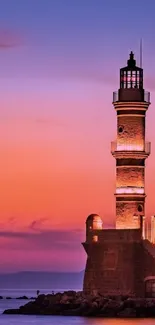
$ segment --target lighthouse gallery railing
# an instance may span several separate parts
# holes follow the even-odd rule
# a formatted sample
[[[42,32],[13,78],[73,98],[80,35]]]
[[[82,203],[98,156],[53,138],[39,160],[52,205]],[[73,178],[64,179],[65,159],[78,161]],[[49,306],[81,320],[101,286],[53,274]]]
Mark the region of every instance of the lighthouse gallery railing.
[[[111,151],[112,153],[120,151],[134,151],[145,152],[146,154],[150,154],[151,150],[151,143],[149,142],[145,142],[144,145],[143,145],[136,143],[121,143],[123,144],[116,142],[118,141],[115,141],[111,142]]]
[[[150,92],[146,91],[144,91],[144,102],[150,103]],[[119,102],[119,91],[115,91],[114,93],[113,91],[113,103],[118,102]]]

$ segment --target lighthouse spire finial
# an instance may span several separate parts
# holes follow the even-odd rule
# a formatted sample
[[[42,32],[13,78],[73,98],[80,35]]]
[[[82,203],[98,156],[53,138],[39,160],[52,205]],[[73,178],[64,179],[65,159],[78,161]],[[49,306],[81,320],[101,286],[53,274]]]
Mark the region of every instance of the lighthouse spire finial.
[[[128,67],[130,68],[134,68],[136,65],[136,60],[134,58],[134,54],[131,50],[129,57],[129,58],[127,62]]]

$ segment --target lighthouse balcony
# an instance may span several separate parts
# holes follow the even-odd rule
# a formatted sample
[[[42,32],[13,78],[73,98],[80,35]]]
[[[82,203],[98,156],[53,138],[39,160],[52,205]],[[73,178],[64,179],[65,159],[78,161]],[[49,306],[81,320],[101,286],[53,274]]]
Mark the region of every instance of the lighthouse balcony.
[[[113,103],[122,102],[141,102],[150,103],[150,92],[146,91],[142,90],[144,89],[132,88],[125,88],[127,89],[122,88],[117,91],[113,92]]]
[[[149,142],[145,142],[144,144],[132,143],[118,143],[117,141],[113,141],[112,143],[111,141],[111,152],[113,156],[117,158],[118,157],[123,157],[127,156],[127,157],[131,155],[137,157],[146,158],[150,155],[151,149],[151,143]]]
[[[119,194],[144,194],[144,187],[138,187],[130,186],[126,186],[124,187],[117,187],[116,190],[116,195]]]

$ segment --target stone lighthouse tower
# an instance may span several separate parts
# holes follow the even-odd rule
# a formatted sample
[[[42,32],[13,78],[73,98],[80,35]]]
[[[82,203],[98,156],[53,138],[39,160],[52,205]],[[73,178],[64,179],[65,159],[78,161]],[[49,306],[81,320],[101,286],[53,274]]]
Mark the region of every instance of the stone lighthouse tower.
[[[86,240],[82,243],[87,255],[86,265],[83,284],[83,291],[87,294],[100,294],[105,296],[114,295],[124,295],[138,297],[155,297],[155,255],[154,216],[150,219],[153,226],[151,234],[151,243],[144,235],[145,199],[145,161],[150,153],[150,144],[145,142],[145,124],[146,112],[150,103],[150,94],[143,89],[143,69],[136,66],[136,62],[131,51],[126,67],[120,69],[120,87],[118,92],[114,93],[113,104],[117,114],[117,137],[116,141],[112,143],[112,154],[116,160],[116,189],[115,193],[116,199],[116,227],[113,229],[104,229],[104,223],[101,217],[95,213],[90,214],[86,220]]]
[[[112,142],[112,149],[111,147],[112,154],[116,160],[116,190],[115,194],[116,198],[116,229],[131,229],[140,228],[140,224],[143,220],[145,215],[145,159],[150,155],[150,143],[145,143],[145,126],[146,112],[150,103],[150,94],[144,90],[143,83],[143,69],[136,66],[136,62],[134,58],[134,54],[131,52],[126,67],[120,69],[120,87],[118,91],[113,94],[113,103],[117,116],[117,138],[116,142]]]

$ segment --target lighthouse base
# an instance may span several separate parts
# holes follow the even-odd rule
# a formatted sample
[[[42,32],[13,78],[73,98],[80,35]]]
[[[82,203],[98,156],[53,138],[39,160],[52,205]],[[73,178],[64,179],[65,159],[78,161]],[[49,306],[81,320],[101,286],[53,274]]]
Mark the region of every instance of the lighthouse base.
[[[113,229],[115,230],[103,230],[90,232],[88,237],[85,243],[82,243],[87,254],[87,259],[84,279],[83,290],[85,294],[101,294],[107,296],[111,295],[116,296],[121,295],[125,295],[137,297],[142,297],[146,296],[146,280],[155,277],[155,247],[147,240],[143,240],[142,238],[140,229],[130,229],[120,230]],[[99,241],[93,242],[94,234]]]

